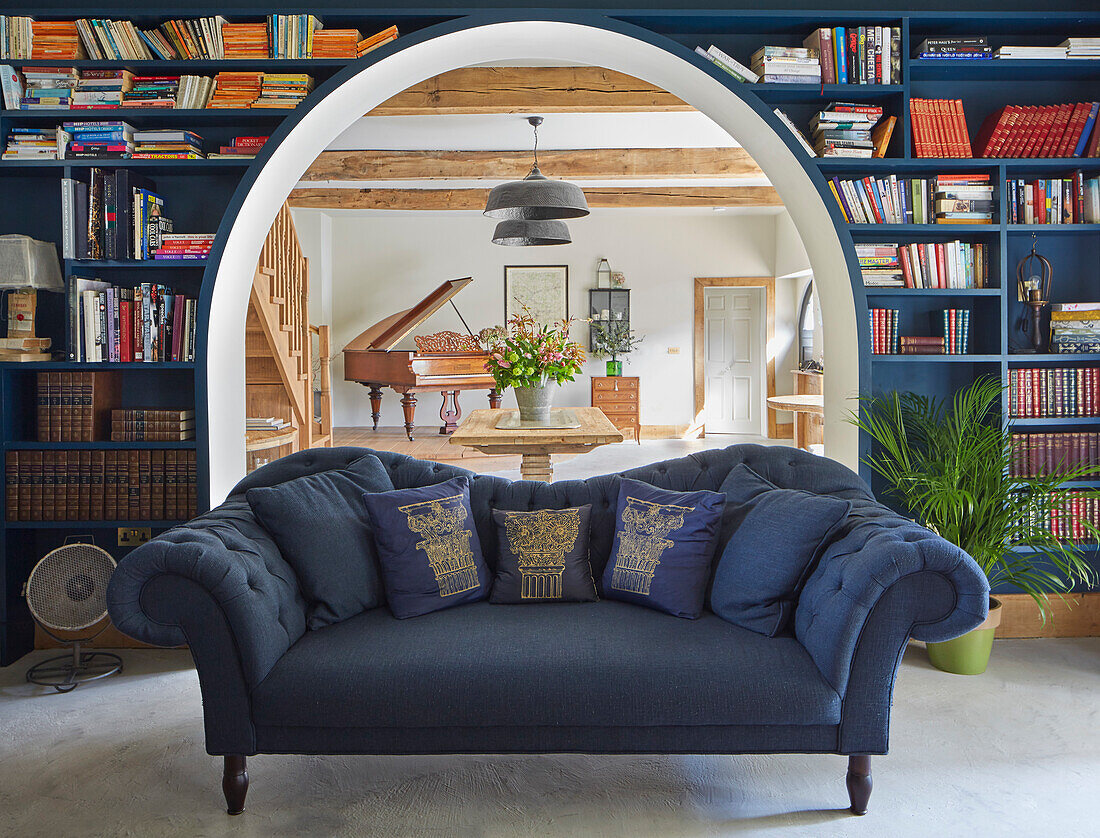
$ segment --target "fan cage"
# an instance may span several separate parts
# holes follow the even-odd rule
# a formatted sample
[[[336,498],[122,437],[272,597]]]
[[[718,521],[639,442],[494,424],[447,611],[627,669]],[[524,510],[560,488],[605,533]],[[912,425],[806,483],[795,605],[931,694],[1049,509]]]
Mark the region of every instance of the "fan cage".
[[[106,593],[108,583],[116,565],[115,560],[106,550],[89,543],[75,543],[56,548],[41,559],[31,571],[25,589],[28,606],[35,620],[46,628],[56,631],[76,631],[88,628],[103,620],[107,616]]]

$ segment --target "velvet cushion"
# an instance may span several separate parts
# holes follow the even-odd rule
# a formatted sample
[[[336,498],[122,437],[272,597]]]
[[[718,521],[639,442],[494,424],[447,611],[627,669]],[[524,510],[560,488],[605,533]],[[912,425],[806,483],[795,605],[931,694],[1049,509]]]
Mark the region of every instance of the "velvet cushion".
[[[374,541],[361,499],[364,492],[390,491],[394,487],[385,468],[376,456],[366,455],[338,470],[320,472],[268,487],[248,489],[245,497],[256,519],[270,534],[283,556],[295,571],[303,595],[309,604],[306,625],[313,630],[343,620],[381,604],[384,598]]]
[[[710,567],[720,527],[725,496],[711,491],[675,492],[660,489],[637,480],[623,478],[619,490],[615,531],[611,554],[604,572],[602,586],[606,597],[647,606],[677,616],[695,620],[702,613]]]
[[[490,598],[491,603],[506,604],[541,602],[589,602],[598,600],[589,561],[589,540],[591,504],[582,507],[557,510],[518,511],[494,510],[492,514],[498,542],[498,557],[496,574]]]
[[[722,487],[737,525],[719,560],[711,593],[711,609],[727,621],[768,636],[775,636],[786,628],[794,611],[802,587],[851,509],[851,501],[804,491],[778,488],[742,463],[731,470]]]
[[[484,560],[470,505],[469,478],[462,476],[438,484],[362,496],[374,529],[388,603],[395,617],[403,619],[486,598],[489,590],[489,573]]]

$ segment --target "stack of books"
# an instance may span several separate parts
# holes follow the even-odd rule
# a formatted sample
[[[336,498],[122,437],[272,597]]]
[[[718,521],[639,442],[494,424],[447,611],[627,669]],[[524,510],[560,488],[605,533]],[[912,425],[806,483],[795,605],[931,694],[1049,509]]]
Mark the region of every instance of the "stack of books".
[[[1065,59],[1067,55],[1066,47],[1062,46],[1049,47],[1025,45],[1008,45],[998,48],[994,53],[994,58],[999,59],[1030,60],[1050,60]]]
[[[225,23],[221,30],[224,47],[224,57],[228,59],[265,59],[269,57],[268,28],[266,24],[243,23]]]
[[[821,81],[825,84],[901,84],[901,27],[875,26],[853,26],[847,27],[821,28],[813,31],[803,42],[804,47],[817,51],[821,67]]]
[[[995,207],[993,197],[994,188],[990,181],[990,174],[952,174],[939,174],[936,179],[936,189],[934,197],[934,215],[936,224],[991,224]]]
[[[1009,477],[1034,477],[1046,474],[1065,473],[1085,467],[1100,467],[1100,433],[1090,432],[1062,432],[1058,433],[1012,433],[1011,440],[1013,455],[1010,465]]]
[[[865,287],[873,288],[896,287],[906,287],[898,258],[898,245],[892,244],[856,243],[855,248]]]
[[[195,411],[187,409],[117,409],[111,411],[111,441],[119,442],[128,441],[186,441],[194,438],[195,418]]]
[[[1067,58],[1074,59],[1100,59],[1100,38],[1092,37],[1070,37],[1059,46],[1066,49]]]
[[[323,23],[311,14],[273,14],[268,16],[268,21],[270,57],[283,59],[311,58],[314,33],[322,29]]]
[[[941,337],[927,336],[902,336],[899,340],[898,354],[907,355],[941,355],[946,354],[945,339]]]
[[[75,21],[33,21],[31,25],[32,39],[30,58],[50,61],[63,60],[79,60],[87,57]]]
[[[174,129],[134,131],[134,150],[131,159],[203,159],[202,144],[202,137],[191,131]]]
[[[987,60],[993,58],[993,50],[989,45],[986,36],[978,37],[964,37],[925,39],[918,47],[917,54],[918,59],[951,60]]]
[[[63,128],[71,137],[65,152],[65,157],[75,159],[128,159],[133,151],[133,127],[122,121],[109,121],[105,122],[71,122],[63,123]]]
[[[884,156],[895,121],[892,116],[885,125],[886,131],[878,134],[879,143],[872,138],[872,130],[883,117],[883,109],[879,106],[842,102],[833,102],[812,117],[810,124],[815,152],[818,157],[861,157]]]
[[[360,41],[356,47],[356,57],[360,57],[396,39],[399,34],[397,25],[393,25],[379,32]]]
[[[108,19],[79,19],[74,22],[83,46],[89,57],[94,60],[146,60],[155,57],[148,47],[147,42],[133,22],[126,20],[113,21]]]
[[[759,76],[716,46],[712,45],[705,51],[701,46],[695,47],[695,52],[740,82],[751,83],[758,82]]]
[[[969,158],[973,156],[961,99],[947,100],[933,100],[912,98],[910,103],[911,131],[915,156],[923,158]]]
[[[8,139],[2,156],[3,160],[55,160],[63,156],[64,148],[68,135],[55,128],[44,129],[15,127],[10,129]]]
[[[770,83],[786,83],[821,84],[821,66],[817,50],[803,47],[763,46],[752,54],[750,70],[759,77],[757,82]]]
[[[214,78],[213,93],[206,106],[208,108],[249,108],[261,94],[264,73],[260,72],[221,72]]]
[[[1092,303],[1052,303],[1051,320],[1051,348],[1054,353],[1067,354],[1100,353],[1100,302]]]
[[[1080,418],[1100,415],[1100,368],[1014,368],[1009,370],[1009,403],[1010,415],[1014,418],[1052,418],[1065,417]]]
[[[124,95],[132,89],[133,75],[128,69],[89,69],[83,73],[74,91],[72,103],[73,109],[114,109],[121,107]]]
[[[969,334],[970,310],[950,308],[942,310],[943,338],[946,349],[946,354],[967,354],[969,350]]]
[[[314,83],[313,78],[306,74],[271,73],[265,72],[262,79],[260,95],[251,105],[252,108],[294,108],[312,91]]]
[[[153,252],[153,258],[157,260],[201,260],[207,257],[214,241],[215,234],[187,234],[165,233],[160,238],[160,244]]]
[[[312,57],[320,59],[353,59],[357,57],[357,45],[364,38],[358,29],[332,29],[315,32],[313,38]]]
[[[177,93],[175,107],[179,109],[201,109],[206,108],[214,90],[214,78],[206,76],[184,75],[180,77],[179,87]]]
[[[268,138],[267,136],[255,136],[251,137],[234,137],[230,146],[220,146],[218,152],[208,154],[208,159],[217,159],[221,158],[230,159],[251,158],[255,156]]]
[[[978,133],[975,143],[979,156],[1004,158],[1083,157],[1100,157],[1100,102],[1080,102],[1043,106],[1028,106],[1006,105],[994,111],[987,117]]]
[[[1023,179],[1010,179],[1006,182],[1007,192],[1007,211],[1009,222],[1015,224],[1057,224],[1100,223],[1100,177],[1095,176],[1086,178],[1082,170],[1076,170],[1071,177],[1027,181]]]
[[[144,108],[175,108],[180,85],[180,75],[155,75],[153,76],[134,76],[129,90],[124,93],[121,103],[123,107]]]
[[[872,354],[898,354],[899,349],[898,328],[899,309],[871,308],[869,312],[871,332],[871,348]]]
[[[78,71],[70,67],[27,67],[22,71],[25,87],[17,107],[27,110],[40,109],[68,109],[73,101],[73,93],[80,80]]]
[[[291,426],[289,421],[274,417],[246,417],[246,431],[263,431],[268,430],[273,431],[282,430]]]
[[[16,16],[0,15],[0,59],[22,60],[31,58],[32,30],[32,18],[24,16]]]

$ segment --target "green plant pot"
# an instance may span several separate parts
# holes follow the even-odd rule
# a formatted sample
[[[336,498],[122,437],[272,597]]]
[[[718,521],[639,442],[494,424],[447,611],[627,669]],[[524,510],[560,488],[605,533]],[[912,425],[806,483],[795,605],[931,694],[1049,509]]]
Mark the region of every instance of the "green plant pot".
[[[936,668],[949,673],[964,675],[977,675],[985,672],[991,654],[995,631],[1001,620],[1001,604],[998,600],[991,598],[989,615],[985,622],[969,632],[955,639],[943,642],[926,644],[930,661]]]
[[[606,362],[606,376],[613,377],[621,376],[622,374],[623,363],[620,361],[614,361],[610,360]]]

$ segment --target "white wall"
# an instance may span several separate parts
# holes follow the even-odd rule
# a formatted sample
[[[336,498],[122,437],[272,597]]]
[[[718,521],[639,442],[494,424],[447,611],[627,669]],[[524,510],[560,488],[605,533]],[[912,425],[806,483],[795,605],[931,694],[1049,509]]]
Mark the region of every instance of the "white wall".
[[[646,340],[625,366],[624,373],[642,376],[641,419],[645,425],[689,424],[693,418],[692,334],[694,277],[706,276],[773,276],[775,253],[775,216],[710,212],[662,213],[628,210],[596,210],[587,218],[571,222],[572,245],[541,248],[506,248],[490,244],[493,221],[473,213],[332,213],[331,232],[333,339],[334,420],[337,427],[370,425],[370,410],[365,387],[343,380],[341,349],[374,321],[408,307],[445,279],[472,276],[475,281],[454,299],[473,331],[503,320],[503,268],[509,264],[568,264],[570,271],[570,313],[582,318],[587,310],[587,290],[594,285],[598,258],[606,256],[615,271],[623,271],[632,290],[632,324]],[[797,357],[794,324],[800,282],[788,280],[777,283],[776,351],[779,394],[792,392],[791,370]],[[560,405],[585,405],[590,402],[587,376],[565,386],[555,401]],[[449,306],[432,317],[419,332],[464,329]],[[440,397],[421,393],[417,414],[418,425],[436,422]],[[397,395],[386,390],[381,425],[394,426],[403,422]],[[464,410],[488,406],[483,394],[475,391],[462,396]],[[321,224],[297,223],[302,238],[324,234]],[[588,361],[585,376],[603,373],[603,362]],[[576,324],[573,335],[587,346],[587,327]],[[302,242],[308,253],[324,250],[315,242]],[[319,213],[296,211],[295,220]],[[679,347],[679,355],[668,354],[669,347]],[[504,405],[515,404],[509,393]]]

